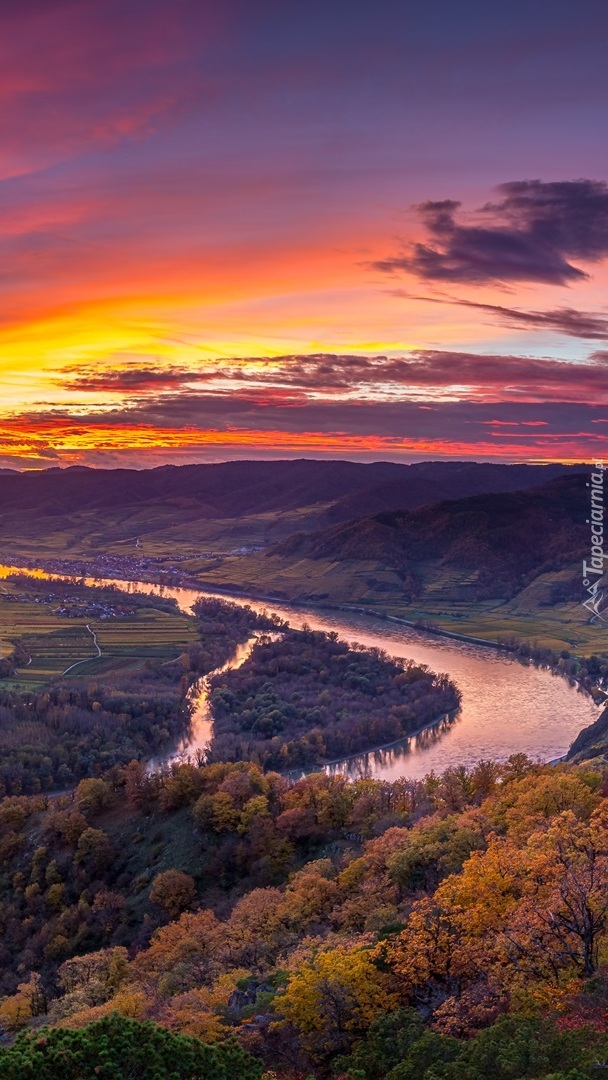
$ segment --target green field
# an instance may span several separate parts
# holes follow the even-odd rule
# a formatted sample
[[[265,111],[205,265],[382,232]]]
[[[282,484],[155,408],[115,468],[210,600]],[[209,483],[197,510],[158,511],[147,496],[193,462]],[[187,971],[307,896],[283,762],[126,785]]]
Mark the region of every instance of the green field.
[[[171,558],[178,555],[225,553],[243,546],[268,544],[306,527],[307,518],[320,513],[323,504],[282,512],[251,514],[235,518],[213,518],[199,508],[160,505],[141,508],[106,508],[102,511],[86,510],[65,516],[45,516],[45,530],[41,532],[39,520],[33,515],[26,521],[21,514],[4,511],[0,523],[0,541],[5,563],[19,557],[36,558],[66,557],[89,558],[101,553]]]
[[[104,619],[86,618],[67,618],[53,614],[51,605],[33,602],[17,603],[7,600],[7,592],[22,592],[22,588],[5,582],[0,597],[0,645],[3,657],[10,654],[18,640],[24,643],[31,655],[31,663],[18,669],[16,677],[2,680],[2,685],[14,687],[39,687],[60,676],[72,665],[78,663],[78,667],[67,674],[66,678],[101,675],[113,672],[134,670],[150,659],[173,660],[198,639],[194,619],[180,613],[170,613],[153,608],[140,608],[131,616]],[[95,632],[102,656],[98,658],[92,635],[86,625]]]

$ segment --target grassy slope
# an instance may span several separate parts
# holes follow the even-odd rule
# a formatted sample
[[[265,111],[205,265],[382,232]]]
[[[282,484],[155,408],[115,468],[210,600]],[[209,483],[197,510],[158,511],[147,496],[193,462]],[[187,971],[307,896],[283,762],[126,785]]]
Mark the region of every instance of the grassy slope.
[[[204,565],[196,562],[190,564],[203,584],[217,587],[242,589],[246,593],[272,596],[286,600],[320,604],[355,605],[389,615],[415,621],[420,620],[431,622],[440,628],[462,634],[501,641],[513,638],[557,650],[568,648],[585,654],[608,649],[608,630],[588,623],[587,614],[578,602],[545,606],[551,587],[580,570],[573,564],[569,569],[539,575],[532,584],[511,599],[481,600],[449,599],[447,595],[457,584],[466,585],[471,574],[465,570],[460,577],[436,564],[414,567],[428,582],[423,595],[414,603],[408,601],[396,572],[373,561],[291,560],[285,557],[267,557],[260,553],[250,557],[227,559],[215,570],[205,572]]]
[[[12,557],[80,557],[89,558],[102,553],[167,557],[225,552],[241,546],[268,544],[306,527],[308,518],[317,513],[319,507],[307,507],[290,511],[246,515],[242,517],[220,518],[210,517],[198,508],[179,508],[174,505],[148,506],[142,507],[132,506],[83,511],[75,515],[52,514],[46,519],[44,533],[34,519],[24,522],[20,513],[3,513],[0,534],[4,561],[10,562]]]

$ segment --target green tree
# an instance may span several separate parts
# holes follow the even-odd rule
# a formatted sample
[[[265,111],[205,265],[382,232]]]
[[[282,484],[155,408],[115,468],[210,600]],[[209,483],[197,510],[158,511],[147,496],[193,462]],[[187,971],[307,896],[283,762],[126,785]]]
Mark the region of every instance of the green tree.
[[[369,1080],[384,1080],[388,1072],[404,1059],[413,1045],[418,1041],[424,1032],[424,1024],[419,1015],[412,1009],[400,1009],[393,1013],[384,1013],[374,1021],[365,1037],[355,1045],[349,1057],[340,1059],[334,1063],[334,1070]]]
[[[405,1059],[387,1074],[386,1080],[424,1080],[441,1077],[442,1079],[458,1075],[449,1071],[449,1064],[457,1059],[461,1050],[461,1045],[457,1039],[427,1030],[417,1042],[410,1049]],[[446,1065],[445,1071],[434,1070],[435,1065]],[[520,1080],[519,1074],[512,1074],[512,1080]],[[475,1080],[481,1080],[482,1074],[475,1074]]]
[[[491,1027],[485,1029],[469,1040],[460,1040],[428,1030],[408,1050],[403,1060],[386,1074],[386,1080],[533,1080],[590,1080],[598,1074],[598,1064],[606,1060],[608,1041],[605,1035],[596,1033],[588,1028],[561,1031],[548,1016],[501,1016]],[[352,1069],[350,1076],[369,1076],[365,1073],[358,1073]]]
[[[79,838],[75,855],[75,862],[83,864],[92,872],[101,872],[111,863],[113,851],[107,834],[101,830],[90,828],[86,828]]]
[[[75,792],[75,801],[78,809],[85,814],[95,814],[99,813],[108,807],[112,800],[112,790],[109,784],[99,778],[87,778],[80,781]]]
[[[114,1014],[79,1030],[57,1028],[23,1033],[11,1048],[0,1048],[0,1080],[82,1080],[89,1077],[99,1080],[219,1080],[261,1080],[262,1065],[233,1042],[209,1046],[192,1037],[177,1035],[150,1022],[139,1022]]]
[[[526,1080],[533,1077],[548,1077],[561,1073],[570,1080],[575,1080],[576,1072],[582,1077],[596,1075],[598,1071],[594,1066],[598,1059],[605,1060],[607,1040],[605,1036],[595,1036],[585,1029],[560,1032],[554,1023],[546,1017],[503,1016],[464,1045],[458,1060],[445,1074],[447,1080]],[[403,1080],[398,1075],[393,1080]]]

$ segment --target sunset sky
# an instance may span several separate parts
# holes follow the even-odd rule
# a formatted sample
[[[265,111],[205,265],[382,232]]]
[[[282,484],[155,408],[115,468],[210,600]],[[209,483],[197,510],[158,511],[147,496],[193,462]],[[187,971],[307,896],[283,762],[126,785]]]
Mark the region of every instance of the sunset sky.
[[[0,6],[0,366],[0,468],[41,468],[59,465],[137,466],[268,456],[321,456],[411,461],[439,457],[532,461],[608,459],[608,7],[602,0],[490,3],[486,0],[70,0],[4,0]]]

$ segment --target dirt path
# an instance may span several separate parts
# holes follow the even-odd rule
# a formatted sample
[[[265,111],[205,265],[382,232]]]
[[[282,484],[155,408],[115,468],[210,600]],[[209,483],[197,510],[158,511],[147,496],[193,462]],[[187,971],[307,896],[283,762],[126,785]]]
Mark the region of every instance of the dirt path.
[[[91,634],[96,651],[96,656],[92,657],[86,658],[71,665],[61,673],[63,677],[82,664],[88,663],[92,659],[98,658],[102,656],[102,652],[99,646],[96,634],[87,623],[86,629]]]

